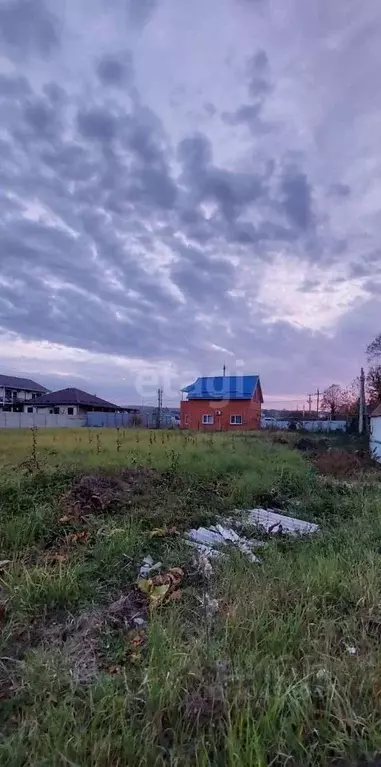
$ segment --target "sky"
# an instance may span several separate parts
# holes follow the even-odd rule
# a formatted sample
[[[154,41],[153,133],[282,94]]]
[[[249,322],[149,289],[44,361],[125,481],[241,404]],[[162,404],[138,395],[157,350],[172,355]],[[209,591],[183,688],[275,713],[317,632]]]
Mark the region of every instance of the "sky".
[[[380,241],[381,103],[379,76],[381,69],[381,3],[377,0],[191,0],[0,0],[0,368],[3,373],[32,377],[53,390],[73,385],[119,404],[154,403],[157,387],[164,388],[164,404],[177,404],[180,389],[199,375],[236,374],[260,374],[266,405],[304,402],[307,394],[332,383],[348,383],[358,374],[367,346],[380,331],[381,256]]]

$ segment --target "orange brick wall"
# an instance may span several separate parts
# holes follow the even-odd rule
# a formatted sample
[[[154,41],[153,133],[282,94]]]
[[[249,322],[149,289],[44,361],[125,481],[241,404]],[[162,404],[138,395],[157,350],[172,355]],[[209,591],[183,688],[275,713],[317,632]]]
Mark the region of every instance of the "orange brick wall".
[[[181,428],[187,429],[211,431],[226,430],[252,430],[260,428],[261,408],[261,404],[258,397],[251,400],[225,400],[220,402],[213,400],[196,400],[182,401],[180,405],[180,422]],[[242,425],[234,425],[230,423],[230,415],[242,415]],[[214,415],[214,423],[210,425],[202,424],[202,415]],[[216,415],[216,411],[221,411],[221,415]]]

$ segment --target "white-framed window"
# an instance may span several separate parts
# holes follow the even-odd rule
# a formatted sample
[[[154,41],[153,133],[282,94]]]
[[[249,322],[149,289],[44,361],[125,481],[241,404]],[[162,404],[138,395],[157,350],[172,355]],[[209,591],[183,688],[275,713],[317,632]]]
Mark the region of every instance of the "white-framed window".
[[[214,419],[213,415],[208,415],[206,414],[202,416],[202,423],[206,425],[210,425],[214,423]]]
[[[230,418],[230,424],[233,425],[242,425],[242,416],[240,415],[231,415]]]
[[[28,413],[33,413],[33,407],[28,407],[27,410]]]
[[[189,414],[185,414],[184,421],[185,425],[188,425],[189,423]]]

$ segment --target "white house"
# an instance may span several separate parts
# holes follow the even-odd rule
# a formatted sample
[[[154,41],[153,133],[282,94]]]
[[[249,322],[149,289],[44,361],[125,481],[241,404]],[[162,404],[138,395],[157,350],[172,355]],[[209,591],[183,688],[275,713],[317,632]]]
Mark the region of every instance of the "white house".
[[[381,405],[380,403],[372,413],[370,419],[370,451],[374,458],[381,462]]]
[[[19,412],[24,409],[24,404],[30,402],[36,398],[44,394],[48,391],[45,387],[29,379],[21,378],[13,376],[0,375],[0,411]]]

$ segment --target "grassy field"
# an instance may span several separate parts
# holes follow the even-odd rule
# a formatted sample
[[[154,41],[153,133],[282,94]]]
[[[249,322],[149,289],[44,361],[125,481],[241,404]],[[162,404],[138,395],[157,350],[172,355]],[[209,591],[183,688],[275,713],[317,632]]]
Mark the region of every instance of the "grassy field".
[[[0,431],[0,764],[19,767],[158,765],[361,765],[381,754],[381,490],[379,470],[356,458],[355,445],[331,453],[322,448],[320,457],[299,451],[266,435],[184,435],[180,432],[81,430]],[[257,505],[280,508],[292,515],[320,523],[320,532],[310,539],[268,538],[260,550],[261,564],[251,564],[237,551],[213,563],[213,572],[206,576],[194,560],[194,554],[180,534],[192,525],[207,523],[234,509]],[[152,581],[141,590],[136,584],[140,565],[146,554],[163,563],[162,572],[172,572],[165,596]],[[144,618],[131,629],[132,611]]]

